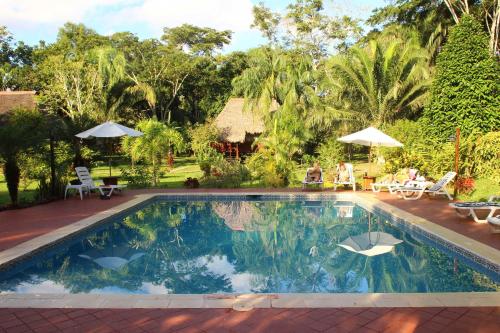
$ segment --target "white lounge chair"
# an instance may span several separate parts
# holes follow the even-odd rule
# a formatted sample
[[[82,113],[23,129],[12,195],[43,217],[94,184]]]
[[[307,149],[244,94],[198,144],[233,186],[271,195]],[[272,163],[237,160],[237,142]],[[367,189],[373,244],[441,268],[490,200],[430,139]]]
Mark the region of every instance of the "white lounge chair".
[[[494,202],[500,197],[496,196],[491,196],[487,202],[458,202],[450,203],[449,205],[454,208],[458,216],[465,218],[472,217],[476,223],[486,223],[495,224],[495,219],[493,216],[497,210],[500,210],[500,202]],[[487,211],[488,213],[484,219],[480,219],[476,214],[480,211]],[[492,221],[494,222],[490,222],[490,218]]]
[[[444,176],[436,183],[432,185],[426,182],[411,182],[409,186],[408,185],[397,188],[396,190],[399,196],[404,198],[406,200],[417,200],[422,197],[424,193],[435,196],[438,195],[443,195],[447,196],[449,200],[453,199],[452,197],[446,189],[446,185],[456,176],[456,172],[449,172]]]
[[[487,218],[487,222],[489,223],[491,230],[492,233],[500,233],[500,215],[496,215],[498,216],[494,216]]]
[[[320,176],[319,180],[315,181],[310,181],[309,172],[310,171],[309,168],[306,172],[306,174],[303,181],[302,182],[302,189],[304,189],[308,186],[306,185],[318,185],[321,189],[323,186],[323,173],[321,168],[320,171]]]
[[[78,177],[81,183],[83,191],[90,192],[94,190],[98,190],[101,195],[109,197],[113,194],[114,190],[122,191],[127,185],[96,185],[96,184],[90,175],[89,170],[85,167],[76,167],[75,170]]]
[[[351,185],[353,189],[353,191],[356,191],[356,183],[353,170],[353,165],[350,163],[345,163],[346,170],[348,171],[349,175],[349,180],[347,181],[340,181],[337,175],[336,179],[334,181],[334,191],[336,191],[338,185]],[[337,165],[336,169],[338,174],[340,170],[340,165]]]
[[[372,183],[371,186],[373,192],[378,193],[384,188],[388,189],[389,193],[393,194],[397,193],[397,188],[403,187],[406,184],[412,181],[414,181],[418,179],[418,181],[425,181],[425,177],[419,177],[418,174],[419,174],[417,169],[410,169],[409,173],[411,174],[409,175],[414,175],[414,177],[406,179],[401,182],[397,181],[398,180],[390,181],[384,181],[376,183]],[[395,175],[393,175],[394,179]]]

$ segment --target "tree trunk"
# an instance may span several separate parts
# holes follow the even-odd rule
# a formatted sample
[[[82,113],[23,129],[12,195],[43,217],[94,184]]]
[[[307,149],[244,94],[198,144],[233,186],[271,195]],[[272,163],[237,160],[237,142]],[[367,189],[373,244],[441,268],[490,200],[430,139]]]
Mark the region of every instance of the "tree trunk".
[[[54,197],[57,195],[56,190],[56,182],[55,153],[55,142],[53,137],[51,134],[49,143],[50,147],[50,162],[51,182],[51,196]]]
[[[4,165],[4,174],[7,184],[8,190],[11,200],[13,206],[17,206],[18,202],[18,188],[20,180],[20,170],[17,164],[16,156],[9,156],[6,161]]]

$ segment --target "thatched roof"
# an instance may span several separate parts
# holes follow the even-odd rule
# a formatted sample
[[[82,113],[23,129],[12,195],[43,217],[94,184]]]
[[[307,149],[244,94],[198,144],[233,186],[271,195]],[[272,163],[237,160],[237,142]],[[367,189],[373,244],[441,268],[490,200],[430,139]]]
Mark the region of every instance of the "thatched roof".
[[[215,120],[215,124],[222,134],[222,140],[226,142],[237,143],[241,143],[245,142],[247,135],[257,135],[263,132],[265,128],[263,118],[255,112],[251,112],[250,110],[244,110],[244,106],[245,98],[230,98],[224,108]],[[277,103],[274,102],[271,108],[273,111],[277,109]]]
[[[0,91],[0,114],[8,112],[16,108],[22,107],[30,109],[34,109],[36,105],[35,98],[35,91]]]

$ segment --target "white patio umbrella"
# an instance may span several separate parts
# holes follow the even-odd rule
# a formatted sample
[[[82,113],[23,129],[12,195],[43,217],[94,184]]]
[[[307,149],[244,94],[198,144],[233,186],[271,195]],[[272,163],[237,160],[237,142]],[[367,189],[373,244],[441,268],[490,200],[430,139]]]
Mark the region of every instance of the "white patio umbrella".
[[[144,134],[141,132],[127,127],[110,121],[106,122],[83,132],[76,134],[77,137],[86,139],[91,137],[102,138],[111,138],[116,137],[127,136],[138,137]],[[111,155],[109,158],[109,173],[111,177]]]
[[[78,255],[79,257],[90,260],[94,262],[100,266],[107,269],[118,270],[127,264],[142,257],[146,253],[138,251],[127,246],[119,246],[115,247],[112,247],[101,250],[99,249],[91,249],[83,253]]]
[[[358,253],[367,256],[374,256],[382,254],[389,252],[393,249],[395,245],[400,243],[403,241],[396,238],[390,234],[382,232],[368,232],[360,235],[348,237],[347,239],[340,243],[338,245],[352,252]]]
[[[373,127],[369,127],[365,129],[337,139],[340,141],[346,143],[351,143],[363,145],[370,147],[369,154],[369,158],[370,168],[371,170],[371,150],[372,146],[398,147],[402,147],[404,145],[402,143]]]

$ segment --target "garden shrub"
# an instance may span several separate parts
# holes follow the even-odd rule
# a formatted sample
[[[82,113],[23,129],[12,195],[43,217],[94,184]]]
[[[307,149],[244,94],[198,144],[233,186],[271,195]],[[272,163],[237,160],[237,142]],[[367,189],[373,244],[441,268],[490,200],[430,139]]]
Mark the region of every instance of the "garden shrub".
[[[203,171],[204,177],[209,177],[212,169],[212,166],[218,163],[221,163],[224,158],[223,154],[218,151],[215,147],[219,140],[220,134],[218,129],[210,122],[204,123],[206,124],[196,126],[189,131],[189,135],[191,139],[191,148],[193,151],[200,168]]]
[[[239,160],[229,160],[223,159],[217,161],[212,167],[209,175],[203,177],[202,181],[203,185],[208,187],[223,188],[239,188],[243,182],[250,179],[250,174],[248,170],[245,165],[241,164]]]
[[[133,167],[121,168],[120,170],[122,178],[127,181],[129,186],[138,188],[151,186],[149,185],[153,183],[153,178],[154,178],[153,174],[150,169],[146,166],[142,165],[134,165]]]
[[[322,143],[317,147],[316,152],[318,154],[318,158],[322,168],[325,170],[333,170],[340,161],[344,161],[348,158],[345,153],[345,144],[339,142],[335,136],[331,136],[323,143]]]
[[[470,143],[471,148],[467,155],[464,155],[470,160],[469,164],[471,169],[471,175],[477,177],[481,177],[490,179],[500,185],[500,169],[499,165],[500,157],[500,131],[491,132],[473,139]]]
[[[431,91],[432,95],[430,103],[424,113],[429,125],[425,130],[432,131],[443,140],[454,134],[455,127],[459,127],[465,136],[469,135],[476,129],[483,133],[489,132],[500,128],[500,119],[499,115],[500,105],[500,63],[490,53],[488,47],[488,37],[480,23],[470,16],[464,15],[461,19],[460,23],[452,28],[447,42],[438,56],[436,63],[436,72]]]
[[[281,187],[288,186],[292,180],[296,166],[296,162],[292,161],[284,161],[280,163],[275,157],[270,150],[264,149],[260,149],[260,151],[256,152],[247,160],[247,164],[253,178],[261,181],[264,186],[269,187]]]

